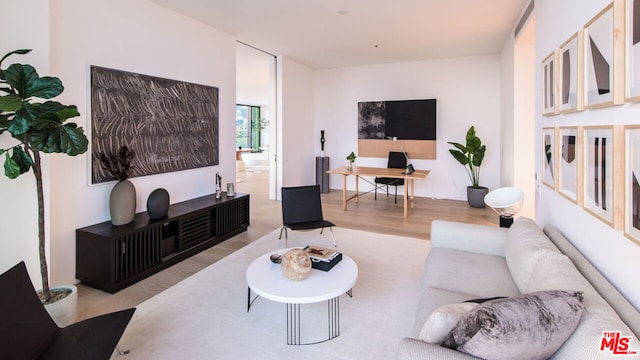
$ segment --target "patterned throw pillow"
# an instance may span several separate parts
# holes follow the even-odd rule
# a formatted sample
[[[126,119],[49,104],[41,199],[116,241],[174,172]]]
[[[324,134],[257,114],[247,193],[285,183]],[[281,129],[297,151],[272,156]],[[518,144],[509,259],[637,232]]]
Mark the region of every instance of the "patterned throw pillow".
[[[441,345],[485,359],[547,359],[559,348],[573,332],[579,323],[584,311],[582,292],[576,291],[550,290],[485,302],[472,310],[448,333]]]

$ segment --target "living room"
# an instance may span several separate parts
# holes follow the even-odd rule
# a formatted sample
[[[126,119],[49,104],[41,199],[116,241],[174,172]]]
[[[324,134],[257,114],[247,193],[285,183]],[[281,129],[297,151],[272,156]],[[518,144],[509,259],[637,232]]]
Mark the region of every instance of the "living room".
[[[435,97],[440,101],[438,160],[417,162],[416,168],[427,168],[433,171],[427,181],[416,186],[417,196],[463,200],[467,174],[447,154],[447,141],[462,141],[467,127],[473,124],[489,149],[483,172],[484,185],[491,189],[511,185],[519,163],[503,150],[511,147],[500,139],[513,139],[516,132],[504,133],[519,121],[513,116],[518,106],[511,97],[522,90],[515,85],[514,56],[520,51],[528,51],[535,56],[530,65],[535,71],[535,114],[535,161],[527,164],[525,172],[533,177],[543,169],[542,128],[556,126],[637,125],[638,105],[633,103],[548,117],[541,115],[541,64],[543,59],[603,9],[609,1],[541,0],[535,2],[535,46],[516,50],[514,37],[510,35],[500,53],[475,56],[346,68],[315,70],[282,55],[280,66],[282,81],[282,147],[283,153],[282,186],[314,183],[314,165],[311,159],[320,154],[319,130],[327,131],[327,152],[334,166],[342,166],[346,155],[357,148],[357,124],[353,109],[355,102],[381,98]],[[86,129],[90,129],[88,65],[94,65],[215,86],[220,89],[219,166],[133,179],[141,200],[159,186],[169,189],[173,203],[213,193],[216,171],[228,182],[235,177],[235,130],[233,120],[235,109],[235,37],[147,1],[131,1],[31,0],[11,3],[1,16],[9,30],[0,34],[4,53],[19,48],[34,48],[22,62],[34,64],[41,74],[60,76],[66,86],[60,101],[77,104],[81,114],[78,123]],[[109,219],[108,201],[111,184],[89,185],[88,156],[76,157],[50,156],[46,159],[48,232],[52,284],[75,283],[75,229]],[[609,226],[537,179],[529,195],[536,207],[522,213],[542,224],[553,224],[568,237],[577,241],[576,245],[636,307],[640,309],[640,289],[633,274],[640,273],[640,247],[619,229]],[[11,180],[1,177],[0,212],[2,218],[0,270],[4,270],[21,260],[26,260],[32,278],[39,278],[35,247],[36,211],[32,179]],[[382,166],[384,159],[360,159],[364,165]],[[29,13],[29,31],[24,31],[24,19],[17,14]],[[332,178],[332,189],[339,189],[340,181]],[[138,211],[144,211],[144,201],[139,201]]]

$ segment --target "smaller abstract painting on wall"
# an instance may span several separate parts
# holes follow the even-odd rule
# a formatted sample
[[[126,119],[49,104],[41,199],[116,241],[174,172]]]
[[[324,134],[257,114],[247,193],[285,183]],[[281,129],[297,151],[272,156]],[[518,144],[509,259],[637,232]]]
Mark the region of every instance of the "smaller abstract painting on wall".
[[[560,128],[560,161],[559,188],[559,192],[566,197],[573,201],[577,201],[577,173],[578,169],[577,152],[577,128]]]
[[[625,232],[628,237],[640,243],[640,127],[636,126],[627,127],[626,134],[626,177],[625,182],[626,186],[625,193],[626,200],[625,223]]]
[[[555,165],[556,161],[554,157],[555,147],[555,128],[543,128],[543,172],[542,170],[543,175],[542,179],[544,184],[550,187],[555,190],[556,185],[555,180]]]
[[[542,114],[546,116],[557,114],[556,89],[556,79],[557,75],[556,69],[555,52],[553,52],[542,61]]]
[[[590,108],[613,105],[616,98],[614,83],[615,71],[616,63],[619,63],[619,59],[615,59],[617,51],[618,41],[614,41],[615,18],[614,17],[614,3],[612,3],[585,25],[584,32],[585,60],[585,70],[586,74],[585,85],[586,90],[585,107]]]
[[[559,87],[560,91],[559,98],[559,112],[565,112],[583,110],[584,98],[583,94],[582,75],[581,77],[583,67],[582,62],[583,58],[582,53],[582,31],[574,34],[571,38],[561,45],[560,49],[559,64],[560,71],[559,80]]]
[[[584,157],[585,161],[584,172],[584,206],[586,210],[610,224],[613,222],[613,141],[613,132],[612,128],[586,128],[584,132]]]
[[[627,101],[640,101],[640,0],[627,0],[626,17],[626,43],[627,65],[626,73],[627,89]]]

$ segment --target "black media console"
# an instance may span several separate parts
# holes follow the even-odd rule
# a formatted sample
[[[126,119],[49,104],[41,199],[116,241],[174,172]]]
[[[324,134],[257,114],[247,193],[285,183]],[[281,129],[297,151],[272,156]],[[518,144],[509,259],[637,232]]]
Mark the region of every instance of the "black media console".
[[[109,221],[76,230],[76,277],[84,284],[110,293],[114,293],[170,266],[246,230],[249,225],[249,194],[238,194],[229,198],[223,191],[221,199],[216,199],[214,194],[171,205],[165,218],[157,220],[150,220],[146,212],[136,214],[132,223],[120,226],[113,226]]]

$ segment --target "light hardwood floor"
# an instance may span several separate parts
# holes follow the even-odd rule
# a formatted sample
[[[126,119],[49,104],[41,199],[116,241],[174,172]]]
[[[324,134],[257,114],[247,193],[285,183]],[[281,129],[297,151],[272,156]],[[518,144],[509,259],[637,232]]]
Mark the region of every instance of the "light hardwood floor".
[[[149,298],[268,233],[282,226],[280,201],[268,200],[267,171],[249,171],[244,181],[237,184],[236,191],[250,194],[250,226],[247,231],[208,249],[114,294],[110,294],[79,284],[78,315],[79,320],[135,306]],[[379,193],[376,201],[372,193],[362,197],[359,203],[349,202],[347,211],[342,210],[342,190],[332,190],[328,193],[322,195],[324,217],[340,227],[404,236],[427,240],[430,238],[430,230],[432,219],[442,219],[498,226],[498,216],[489,208],[480,209],[470,208],[465,201],[441,200],[422,198],[416,198],[414,208],[410,209],[408,219],[403,218],[402,198],[398,198],[398,204],[394,204],[393,195],[387,197]]]

